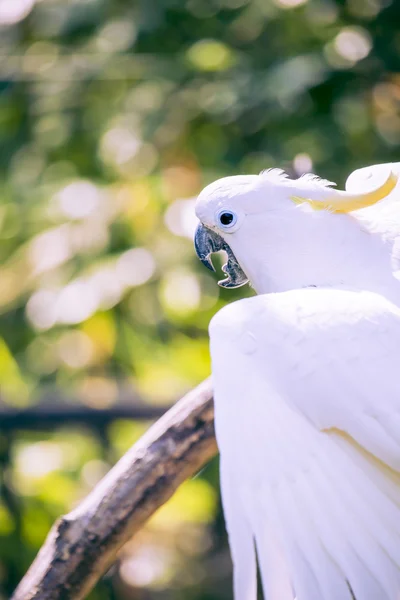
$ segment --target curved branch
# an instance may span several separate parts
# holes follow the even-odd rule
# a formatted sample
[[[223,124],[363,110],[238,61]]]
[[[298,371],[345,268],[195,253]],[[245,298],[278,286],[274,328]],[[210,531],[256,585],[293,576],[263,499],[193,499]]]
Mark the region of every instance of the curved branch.
[[[214,431],[212,392],[210,381],[206,380],[181,400],[153,425],[143,437],[134,445],[76,509],[56,522],[32,565],[12,596],[12,600],[82,600],[115,560],[117,552],[160,506],[167,501],[182,482],[200,469],[217,452]]]

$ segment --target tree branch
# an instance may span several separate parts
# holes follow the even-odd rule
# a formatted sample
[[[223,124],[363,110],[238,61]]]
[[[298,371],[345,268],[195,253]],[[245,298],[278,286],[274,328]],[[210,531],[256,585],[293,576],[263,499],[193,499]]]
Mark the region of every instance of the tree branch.
[[[76,509],[56,522],[32,565],[14,593],[11,600],[82,600],[115,560],[117,552],[160,506],[167,501],[182,482],[200,469],[217,451],[214,432],[212,391],[210,381],[206,380],[181,400],[153,425],[143,437],[134,445]]]

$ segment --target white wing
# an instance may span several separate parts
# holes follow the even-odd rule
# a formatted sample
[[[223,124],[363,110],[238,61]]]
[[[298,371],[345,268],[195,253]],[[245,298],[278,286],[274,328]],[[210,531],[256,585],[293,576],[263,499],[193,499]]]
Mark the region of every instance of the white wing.
[[[370,207],[352,213],[354,217],[361,221],[365,229],[380,236],[383,240],[387,242],[392,261],[392,265],[393,271],[398,279],[400,279],[400,183],[398,182],[397,186],[385,199]],[[355,171],[349,176],[346,182],[346,190],[359,193],[373,189],[381,183],[388,175],[388,171],[391,170],[396,173],[400,174],[400,163],[388,163],[362,168]]]
[[[269,600],[391,600],[400,599],[400,310],[382,297],[371,293],[321,289],[305,289],[245,299],[227,306],[215,316],[210,325],[211,349],[215,394],[216,430],[221,456],[221,481],[225,514],[234,564],[235,600],[256,600],[254,542],[257,548],[265,596]]]

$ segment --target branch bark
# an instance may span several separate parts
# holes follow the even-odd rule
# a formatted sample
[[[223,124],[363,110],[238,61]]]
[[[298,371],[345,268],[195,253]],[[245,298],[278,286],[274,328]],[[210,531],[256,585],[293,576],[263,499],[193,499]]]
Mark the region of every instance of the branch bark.
[[[176,404],[148,430],[146,434],[134,445],[76,509],[56,522],[32,565],[14,593],[11,600],[80,600],[86,597],[99,579],[113,563],[119,550],[159,507],[168,500],[183,481],[198,471],[217,451],[214,433],[214,414],[210,379],[206,380]]]

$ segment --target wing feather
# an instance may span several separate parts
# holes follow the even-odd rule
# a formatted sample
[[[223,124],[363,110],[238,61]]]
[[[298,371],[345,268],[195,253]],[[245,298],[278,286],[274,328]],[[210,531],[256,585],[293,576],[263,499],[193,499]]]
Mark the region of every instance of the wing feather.
[[[232,485],[233,480],[229,475],[229,469],[224,469],[221,464],[221,484],[222,496],[229,540],[234,568],[234,593],[236,598],[240,598],[244,600],[254,600],[257,595],[256,560],[255,550],[254,535],[243,510],[240,503],[240,499]]]
[[[244,518],[256,543],[264,591],[268,600],[344,600],[397,600],[400,596],[400,388],[398,374],[400,362],[400,310],[379,295],[341,290],[308,289],[246,299],[224,308],[213,320],[210,329],[215,395],[216,432],[221,454],[221,481],[228,532],[236,526],[235,519]],[[230,489],[236,498],[236,512],[229,509]],[[251,585],[246,600],[256,600],[255,586]],[[243,557],[233,561],[235,572],[242,567]],[[236,595],[236,600],[243,600],[244,596]]]

